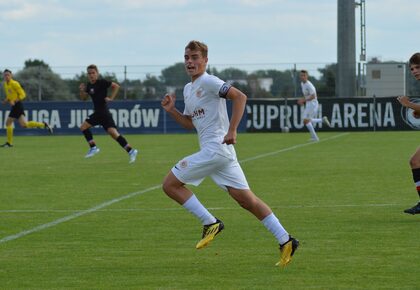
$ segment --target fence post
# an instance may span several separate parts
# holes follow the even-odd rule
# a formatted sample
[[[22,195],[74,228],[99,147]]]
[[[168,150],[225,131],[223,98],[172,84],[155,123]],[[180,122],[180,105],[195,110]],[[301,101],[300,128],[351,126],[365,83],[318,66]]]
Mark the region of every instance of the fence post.
[[[376,96],[377,95],[373,94],[373,115],[374,113],[373,118],[373,131],[376,132],[376,120],[377,116],[376,111]]]
[[[42,86],[41,88],[42,83],[41,68],[40,64],[38,67],[38,101],[41,101],[42,99]]]
[[[124,65],[124,100],[128,99],[127,98],[127,67],[128,66]]]

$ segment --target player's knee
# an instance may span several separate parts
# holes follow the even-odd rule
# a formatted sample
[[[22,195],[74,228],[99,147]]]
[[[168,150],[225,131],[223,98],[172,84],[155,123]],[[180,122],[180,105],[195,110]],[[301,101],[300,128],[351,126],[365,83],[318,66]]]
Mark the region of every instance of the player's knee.
[[[310,119],[304,119],[303,121],[304,125],[307,125],[310,121]]]
[[[247,198],[236,199],[236,200],[241,207],[247,210],[252,212],[255,207],[257,206],[257,202],[256,198],[248,196]]]
[[[418,156],[414,156],[410,158],[409,163],[411,168],[420,168],[420,157]]]
[[[174,191],[174,187],[173,183],[170,182],[166,176],[165,179],[163,181],[162,185],[162,189],[165,193],[167,195],[171,197],[172,196]]]

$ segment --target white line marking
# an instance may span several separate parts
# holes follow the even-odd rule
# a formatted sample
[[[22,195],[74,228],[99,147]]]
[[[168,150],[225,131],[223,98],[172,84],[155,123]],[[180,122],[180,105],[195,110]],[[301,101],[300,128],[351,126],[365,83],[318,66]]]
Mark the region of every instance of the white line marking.
[[[40,225],[28,230],[23,231],[13,235],[7,236],[1,239],[0,240],[0,244],[9,241],[17,239],[32,233],[40,231],[47,228],[52,227],[59,224],[76,218],[96,211],[126,199],[149,192],[150,191],[160,188],[161,185],[157,185],[148,188],[141,191],[134,192],[108,201],[86,210],[81,211],[64,217],[45,224]]]
[[[152,191],[161,187],[160,184],[148,188],[141,191],[134,192],[105,202],[86,210],[83,210],[48,223],[37,226],[31,229],[22,231],[16,234],[4,237],[5,238],[0,239],[0,244],[13,240],[15,240],[30,234],[36,232],[46,229],[79,217],[90,213],[98,211],[113,204],[132,197],[146,193]],[[315,144],[325,141],[330,140],[344,136],[350,133],[344,133],[325,138],[318,142],[312,142],[308,143],[300,144],[275,151],[259,155],[245,159],[240,161],[241,163],[250,161],[258,159],[288,151]]]
[[[316,144],[322,142],[323,142],[341,137],[350,134],[348,133],[343,133],[341,134],[335,135],[321,140],[317,142],[311,142],[300,144],[285,148],[275,151],[258,155],[253,157],[247,158],[240,161],[238,162],[242,163],[270,156],[289,151],[303,147]]]

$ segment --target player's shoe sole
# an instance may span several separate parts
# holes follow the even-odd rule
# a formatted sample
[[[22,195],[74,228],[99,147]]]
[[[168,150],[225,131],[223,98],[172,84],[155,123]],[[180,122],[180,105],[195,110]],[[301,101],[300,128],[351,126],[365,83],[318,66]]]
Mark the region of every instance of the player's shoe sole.
[[[416,214],[420,214],[420,201],[418,204],[411,208],[404,210],[404,213],[415,215]]]
[[[3,144],[2,143],[1,147],[8,148],[13,147],[13,145],[7,142]]]
[[[331,127],[331,125],[327,117],[325,115],[322,119],[323,123],[329,127]]]
[[[137,153],[138,155],[138,150],[134,149],[133,148],[131,152],[130,150],[129,157],[129,162],[130,164],[135,162],[136,161]]]
[[[280,261],[276,263],[276,266],[284,267],[288,265],[291,261],[294,254],[299,245],[299,241],[296,239],[290,236],[288,241],[282,245],[280,245]]]
[[[44,123],[45,129],[51,134],[53,134],[53,130],[45,121]]]
[[[85,158],[90,158],[99,153],[100,151],[100,149],[98,148],[91,148],[85,156]]]
[[[222,221],[221,221],[216,218],[216,222],[212,224],[203,226],[203,230],[202,239],[197,243],[196,248],[197,249],[201,249],[207,246],[215,237],[218,234],[224,229],[224,225]]]

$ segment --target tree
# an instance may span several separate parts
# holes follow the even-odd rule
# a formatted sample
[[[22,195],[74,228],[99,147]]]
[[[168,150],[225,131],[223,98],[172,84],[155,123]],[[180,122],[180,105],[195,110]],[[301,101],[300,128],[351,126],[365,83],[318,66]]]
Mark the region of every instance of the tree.
[[[25,67],[16,73],[16,79],[19,80],[27,95],[27,99],[32,101],[39,100],[68,100],[73,98],[66,84],[58,74],[54,73],[48,65],[41,60],[30,60],[30,59],[25,62]]]
[[[220,79],[228,81],[229,80],[242,80],[247,79],[248,74],[246,71],[237,69],[235,68],[228,68],[221,71],[216,74]]]
[[[318,96],[323,97],[332,97],[336,96],[336,78],[337,64],[332,64],[327,65],[323,68],[318,69],[318,70],[321,74],[319,81],[315,81],[314,84],[317,88],[317,92]]]
[[[145,89],[144,98],[145,99],[159,99],[166,94],[166,87],[157,77],[153,76],[147,75],[145,81],[143,81],[144,91]]]
[[[190,78],[187,74],[185,70],[185,66],[184,63],[177,63],[173,65],[162,70],[160,79],[165,85],[175,87],[182,86],[187,83],[190,82]]]

